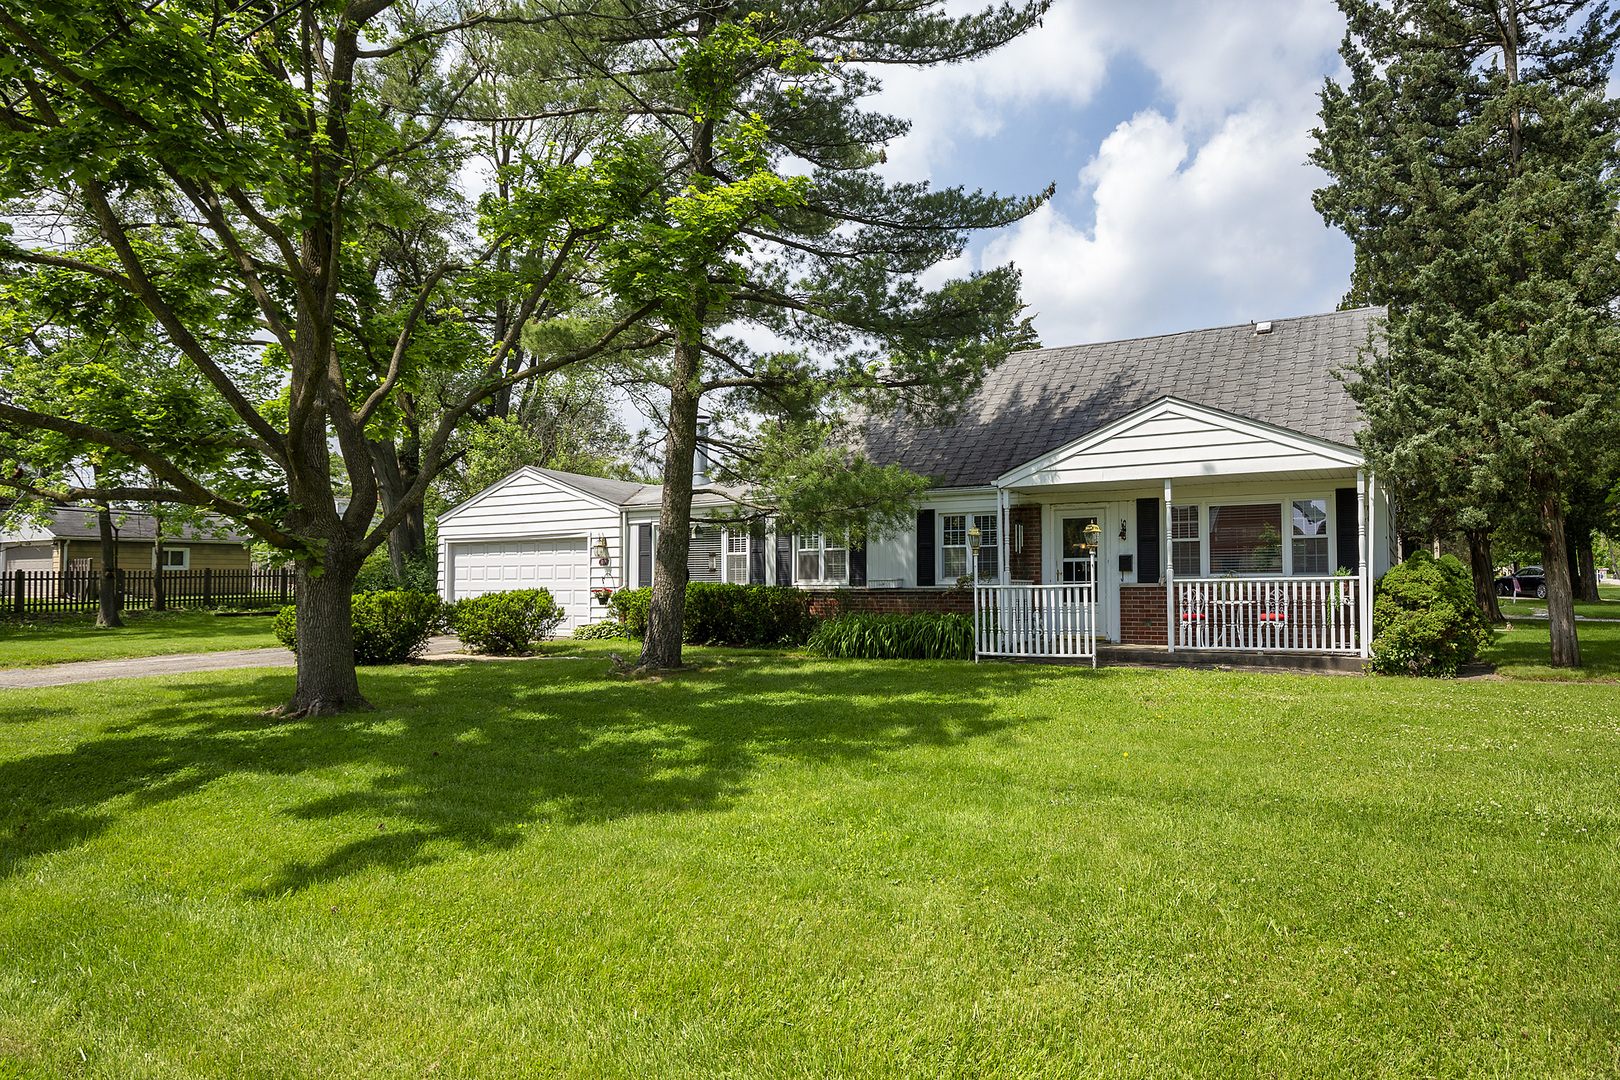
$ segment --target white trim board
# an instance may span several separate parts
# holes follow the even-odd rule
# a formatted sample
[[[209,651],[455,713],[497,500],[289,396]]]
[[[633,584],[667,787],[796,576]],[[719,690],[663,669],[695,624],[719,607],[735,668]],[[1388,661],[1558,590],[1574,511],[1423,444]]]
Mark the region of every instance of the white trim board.
[[[1099,483],[1120,483],[1227,478],[1361,467],[1360,452],[1350,448],[1168,396],[1001,475],[997,486],[1022,488]]]

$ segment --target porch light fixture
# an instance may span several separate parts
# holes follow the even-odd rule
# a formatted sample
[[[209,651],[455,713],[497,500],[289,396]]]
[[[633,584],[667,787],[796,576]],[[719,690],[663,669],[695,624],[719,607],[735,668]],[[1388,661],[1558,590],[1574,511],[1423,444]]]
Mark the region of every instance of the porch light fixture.
[[[708,555],[707,565],[710,572],[718,572],[720,568],[720,556],[718,552],[713,552]]]
[[[981,534],[979,529],[976,524],[967,531],[967,543],[972,552],[976,555],[980,549],[981,545]]]
[[[592,557],[596,558],[601,565],[606,565],[609,557],[609,553],[606,538],[607,537],[603,536],[597,538],[592,548]]]
[[[1084,541],[1084,546],[1093,550],[1097,549],[1100,545],[1101,529],[1094,521],[1087,524],[1083,531]]]

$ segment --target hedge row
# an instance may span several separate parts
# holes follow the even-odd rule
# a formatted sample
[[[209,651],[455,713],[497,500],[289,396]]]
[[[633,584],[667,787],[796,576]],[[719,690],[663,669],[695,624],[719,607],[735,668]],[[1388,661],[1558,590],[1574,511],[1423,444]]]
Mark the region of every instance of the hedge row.
[[[815,625],[808,593],[788,587],[694,582],[687,585],[682,639],[688,644],[742,647],[803,646]],[[651,588],[615,591],[609,604],[631,638],[645,636],[651,597]]]

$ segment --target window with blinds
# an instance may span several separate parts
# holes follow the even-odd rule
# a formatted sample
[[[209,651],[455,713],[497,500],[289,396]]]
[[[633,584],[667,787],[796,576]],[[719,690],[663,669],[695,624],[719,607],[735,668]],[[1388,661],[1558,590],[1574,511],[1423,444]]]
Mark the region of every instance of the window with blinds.
[[[1327,500],[1295,500],[1292,504],[1292,572],[1296,575],[1325,575],[1330,573]]]
[[[1209,507],[1209,567],[1211,575],[1282,573],[1282,506],[1277,503]]]

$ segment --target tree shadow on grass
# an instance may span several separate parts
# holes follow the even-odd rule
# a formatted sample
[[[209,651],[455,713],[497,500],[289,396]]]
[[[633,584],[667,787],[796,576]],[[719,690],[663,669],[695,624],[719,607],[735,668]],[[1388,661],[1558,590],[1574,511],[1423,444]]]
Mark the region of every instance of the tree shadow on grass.
[[[66,749],[0,762],[0,878],[18,872],[31,857],[85,843],[117,820],[192,794],[227,776],[289,777],[321,770],[331,777],[329,793],[288,806],[281,813],[303,821],[351,819],[382,830],[342,844],[311,860],[286,862],[255,895],[275,895],[376,867],[403,869],[437,859],[446,846],[493,851],[517,845],[526,822],[589,823],[645,814],[700,813],[724,809],[745,790],[750,776],[768,759],[855,763],[912,746],[949,747],[1005,728],[994,704],[1054,675],[1050,670],[946,664],[847,665],[790,658],[710,657],[698,666],[649,683],[606,678],[602,660],[422,666],[368,671],[363,686],[378,710],[339,718],[289,722],[259,715],[291,691],[289,672],[257,672],[179,682],[162,697]]]

